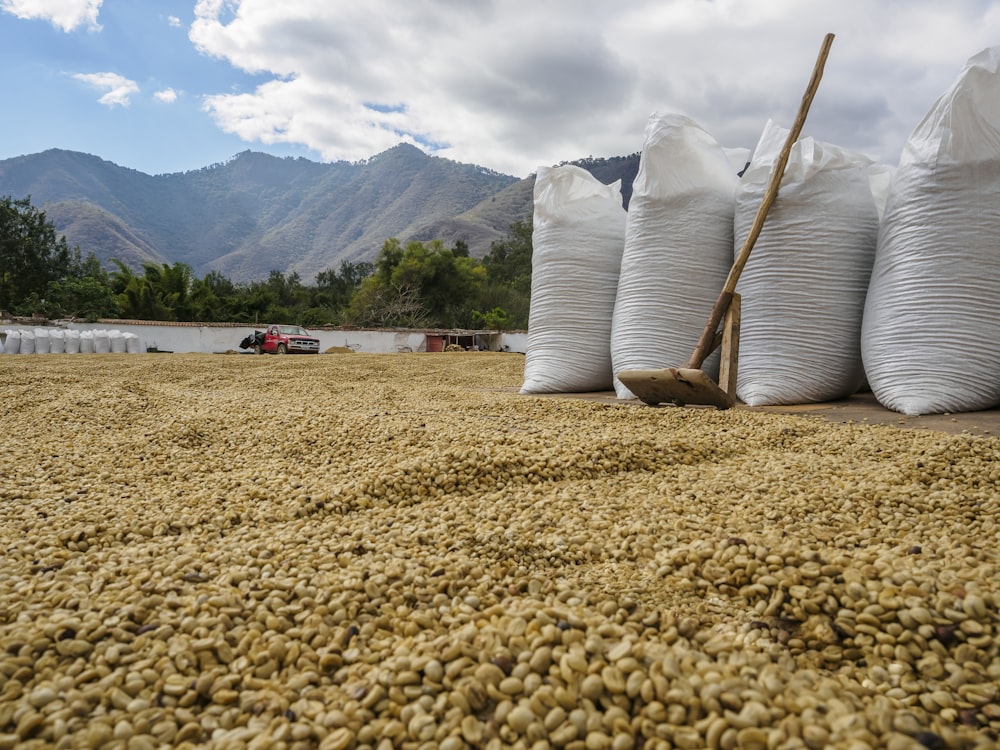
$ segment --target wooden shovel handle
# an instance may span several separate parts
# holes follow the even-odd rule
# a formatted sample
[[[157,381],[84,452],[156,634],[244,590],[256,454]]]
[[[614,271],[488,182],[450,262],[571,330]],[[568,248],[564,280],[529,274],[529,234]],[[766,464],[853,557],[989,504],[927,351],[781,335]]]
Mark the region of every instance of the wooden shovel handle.
[[[800,135],[813,99],[819,86],[827,58],[835,36],[829,32],[824,39],[808,85],[799,107],[798,113],[777,160],[773,165],[768,185],[751,227],[730,271],[722,291],[717,299],[701,337],[687,365],[690,369],[699,369],[710,353],[719,326],[729,306],[738,281],[752,249],[761,231],[768,213],[777,196],[791,150]]]

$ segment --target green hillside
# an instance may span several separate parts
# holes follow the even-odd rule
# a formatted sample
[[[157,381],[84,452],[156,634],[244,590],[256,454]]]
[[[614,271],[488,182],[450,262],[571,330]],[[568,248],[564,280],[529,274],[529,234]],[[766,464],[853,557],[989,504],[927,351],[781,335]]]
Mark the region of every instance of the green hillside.
[[[531,218],[534,177],[519,179],[477,166],[430,156],[410,145],[402,144],[360,163],[322,163],[245,151],[224,162],[188,172],[152,176],[119,166],[92,155],[56,149],[0,161],[0,194],[18,198],[28,196],[84,255],[93,252],[106,267],[113,257],[136,269],[144,262],[189,264],[197,276],[215,270],[237,282],[266,278],[271,271],[295,272],[307,281],[321,271],[338,267],[342,261],[373,261],[386,239],[464,241],[475,258],[485,256],[494,240],[502,239],[511,223]],[[606,183],[621,179],[627,200],[639,155],[577,161]]]

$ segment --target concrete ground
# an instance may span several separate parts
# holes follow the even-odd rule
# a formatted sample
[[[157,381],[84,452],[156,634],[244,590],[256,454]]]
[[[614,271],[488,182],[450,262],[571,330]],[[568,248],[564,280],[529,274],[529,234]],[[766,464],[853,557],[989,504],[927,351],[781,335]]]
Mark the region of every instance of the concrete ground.
[[[846,422],[890,425],[894,427],[933,430],[948,433],[1000,436],[1000,408],[974,412],[916,416],[907,416],[887,409],[879,404],[871,392],[863,392],[839,401],[815,404],[755,407],[739,404],[736,408],[748,410],[824,418],[832,422]],[[543,397],[573,398],[635,406],[643,408],[679,408],[668,404],[650,407],[637,400],[618,400],[612,390],[605,392],[565,394],[550,394]],[[711,408],[707,407],[684,407],[689,408]]]

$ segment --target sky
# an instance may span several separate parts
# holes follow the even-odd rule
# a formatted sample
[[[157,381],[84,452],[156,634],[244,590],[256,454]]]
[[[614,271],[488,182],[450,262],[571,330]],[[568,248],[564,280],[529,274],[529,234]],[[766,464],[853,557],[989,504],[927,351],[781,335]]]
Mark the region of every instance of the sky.
[[[1000,0],[530,0],[0,0],[0,160],[55,148],[85,152],[148,174],[182,172],[220,163],[245,150],[323,161],[361,161],[405,141],[431,154],[523,178],[543,166],[590,156],[611,157],[641,151],[644,126],[653,112],[690,116],[726,148],[753,148],[768,118],[790,127],[826,32],[837,35],[803,133],[895,166],[907,136],[976,52],[1000,43]]]

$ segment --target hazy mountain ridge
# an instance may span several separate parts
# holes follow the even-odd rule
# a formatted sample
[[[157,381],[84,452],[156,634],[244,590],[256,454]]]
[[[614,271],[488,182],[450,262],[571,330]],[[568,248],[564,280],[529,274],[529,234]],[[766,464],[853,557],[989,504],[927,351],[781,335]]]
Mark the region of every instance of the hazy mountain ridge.
[[[192,171],[151,176],[87,154],[56,149],[0,161],[0,194],[18,198],[30,196],[33,205],[42,209],[71,246],[79,246],[84,255],[92,252],[107,266],[113,257],[137,269],[143,262],[189,264],[198,276],[215,269],[237,282],[265,277],[273,270],[298,273],[307,282],[324,269],[339,267],[341,260],[373,260],[387,238],[467,242],[473,257],[487,254],[491,242],[504,236],[512,222],[531,218],[534,176],[523,179],[429,155],[412,146],[401,144],[360,163],[322,163],[244,151],[228,161]],[[580,162],[606,183],[623,177],[623,193],[629,193],[638,160],[638,155]]]

